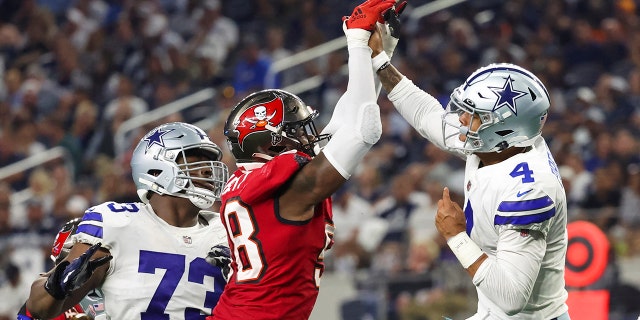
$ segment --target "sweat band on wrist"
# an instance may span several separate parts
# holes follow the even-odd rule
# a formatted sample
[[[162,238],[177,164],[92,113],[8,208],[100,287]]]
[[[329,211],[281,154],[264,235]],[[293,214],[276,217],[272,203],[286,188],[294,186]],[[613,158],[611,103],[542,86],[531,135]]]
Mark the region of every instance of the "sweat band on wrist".
[[[378,70],[376,72],[376,73],[381,71],[385,69],[390,65],[392,64],[389,62],[384,63],[379,69],[378,67]]]
[[[372,59],[372,64],[374,72],[376,72],[387,67],[390,63],[390,59],[386,52],[382,51]]]
[[[448,240],[447,243],[457,258],[465,269],[469,268],[474,262],[480,258],[483,254],[482,250],[473,242],[467,234],[463,231]]]

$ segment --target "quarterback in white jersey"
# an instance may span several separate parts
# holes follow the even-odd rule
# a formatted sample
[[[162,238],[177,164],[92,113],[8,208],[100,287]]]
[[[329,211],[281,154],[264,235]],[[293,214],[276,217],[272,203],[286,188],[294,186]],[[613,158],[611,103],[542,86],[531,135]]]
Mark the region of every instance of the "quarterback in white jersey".
[[[548,92],[540,80],[528,71],[518,66],[506,63],[489,65],[474,72],[460,87],[456,88],[446,109],[433,97],[417,87],[391,65],[385,63],[377,72],[380,81],[397,110],[420,134],[443,149],[453,152],[466,159],[465,178],[465,202],[463,208],[450,200],[449,190],[445,187],[436,217],[436,227],[472,278],[478,293],[478,310],[470,319],[533,319],[538,320],[569,319],[566,302],[568,295],[564,285],[564,268],[567,245],[567,208],[565,192],[554,160],[541,134],[550,104]],[[369,42],[374,52],[382,52],[382,45],[378,42]]]
[[[52,270],[33,283],[27,307],[36,318],[49,318],[74,305],[90,290],[97,288],[103,291],[105,313],[108,319],[203,319],[212,312],[226,284],[228,266],[222,262],[230,262],[226,233],[217,213],[207,211],[219,198],[222,188],[228,177],[228,170],[221,160],[222,152],[201,129],[185,123],[175,122],[156,127],[144,136],[135,149],[131,159],[132,174],[142,202],[130,203],[107,202],[90,208],[86,211],[73,237],[74,244],[69,255]]]

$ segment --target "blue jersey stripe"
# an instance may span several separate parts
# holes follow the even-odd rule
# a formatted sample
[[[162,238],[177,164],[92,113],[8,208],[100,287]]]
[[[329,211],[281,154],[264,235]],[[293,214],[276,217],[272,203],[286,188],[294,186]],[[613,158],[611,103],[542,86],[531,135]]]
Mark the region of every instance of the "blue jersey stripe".
[[[94,237],[101,238],[103,237],[103,229],[101,226],[97,226],[89,224],[83,224],[81,223],[78,227],[76,233],[84,233]]]
[[[470,236],[474,225],[473,214],[473,209],[472,209],[470,201],[468,201],[465,207],[464,211],[466,223],[466,233]]]
[[[528,225],[534,223],[539,223],[547,220],[556,215],[556,209],[554,207],[549,210],[541,213],[529,215],[521,216],[506,216],[496,215],[494,218],[494,225],[509,225],[507,224],[516,225]]]
[[[84,221],[97,221],[101,222],[103,221],[102,216],[102,214],[98,212],[88,211],[86,211],[82,219]]]
[[[549,206],[554,204],[553,200],[550,197],[546,196],[541,198],[531,200],[517,201],[502,201],[498,207],[498,211],[505,212],[517,212],[538,210]]]

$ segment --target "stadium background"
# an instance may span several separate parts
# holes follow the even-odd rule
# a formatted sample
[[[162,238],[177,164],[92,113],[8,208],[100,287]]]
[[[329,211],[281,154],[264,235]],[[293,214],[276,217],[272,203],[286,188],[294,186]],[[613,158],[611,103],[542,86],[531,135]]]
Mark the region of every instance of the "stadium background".
[[[52,267],[48,255],[56,230],[69,218],[81,215],[87,207],[107,200],[137,201],[128,166],[129,155],[140,134],[161,122],[179,120],[199,124],[224,149],[222,124],[230,107],[250,91],[277,86],[296,93],[321,112],[320,127],[326,122],[346,85],[346,52],[340,21],[359,1],[249,0],[4,0],[0,2],[0,276],[0,319],[12,319],[25,298],[35,275]],[[403,17],[402,37],[392,62],[413,81],[446,104],[449,93],[477,67],[493,62],[515,62],[535,72],[552,94],[552,109],[543,132],[561,170],[568,196],[570,221],[591,220],[607,234],[612,248],[606,274],[588,288],[611,290],[610,319],[637,319],[640,309],[640,232],[640,25],[638,3],[632,0],[473,0],[411,1]],[[336,245],[329,255],[322,288],[312,319],[439,319],[445,315],[458,320],[475,309],[475,293],[465,273],[434,230],[433,217],[442,186],[449,186],[460,201],[463,164],[420,138],[395,111],[383,94],[380,100],[385,134],[346,187],[335,194]],[[224,157],[231,170],[235,168],[229,152]]]

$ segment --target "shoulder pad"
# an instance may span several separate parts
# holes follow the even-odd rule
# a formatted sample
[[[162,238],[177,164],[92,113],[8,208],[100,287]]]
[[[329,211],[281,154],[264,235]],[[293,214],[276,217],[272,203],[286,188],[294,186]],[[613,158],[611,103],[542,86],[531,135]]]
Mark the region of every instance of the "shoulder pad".
[[[306,154],[293,150],[281,154],[277,156],[258,169],[253,170],[247,177],[246,185],[243,189],[241,198],[245,201],[250,202],[267,197],[270,197],[297,172],[305,165],[311,161],[311,158]]]
[[[543,231],[551,218],[555,216],[556,212],[555,202],[552,198],[542,191],[534,188],[527,188],[522,190],[516,190],[511,194],[506,195],[499,204],[494,217],[494,225],[499,226],[508,226],[509,229],[527,229]]]
[[[128,203],[106,202],[90,208],[86,210],[79,225],[74,238],[74,243],[80,242],[93,245],[98,242],[103,242],[103,232],[105,227],[121,227],[128,224],[130,220],[129,213],[138,213],[143,205],[142,203]]]

